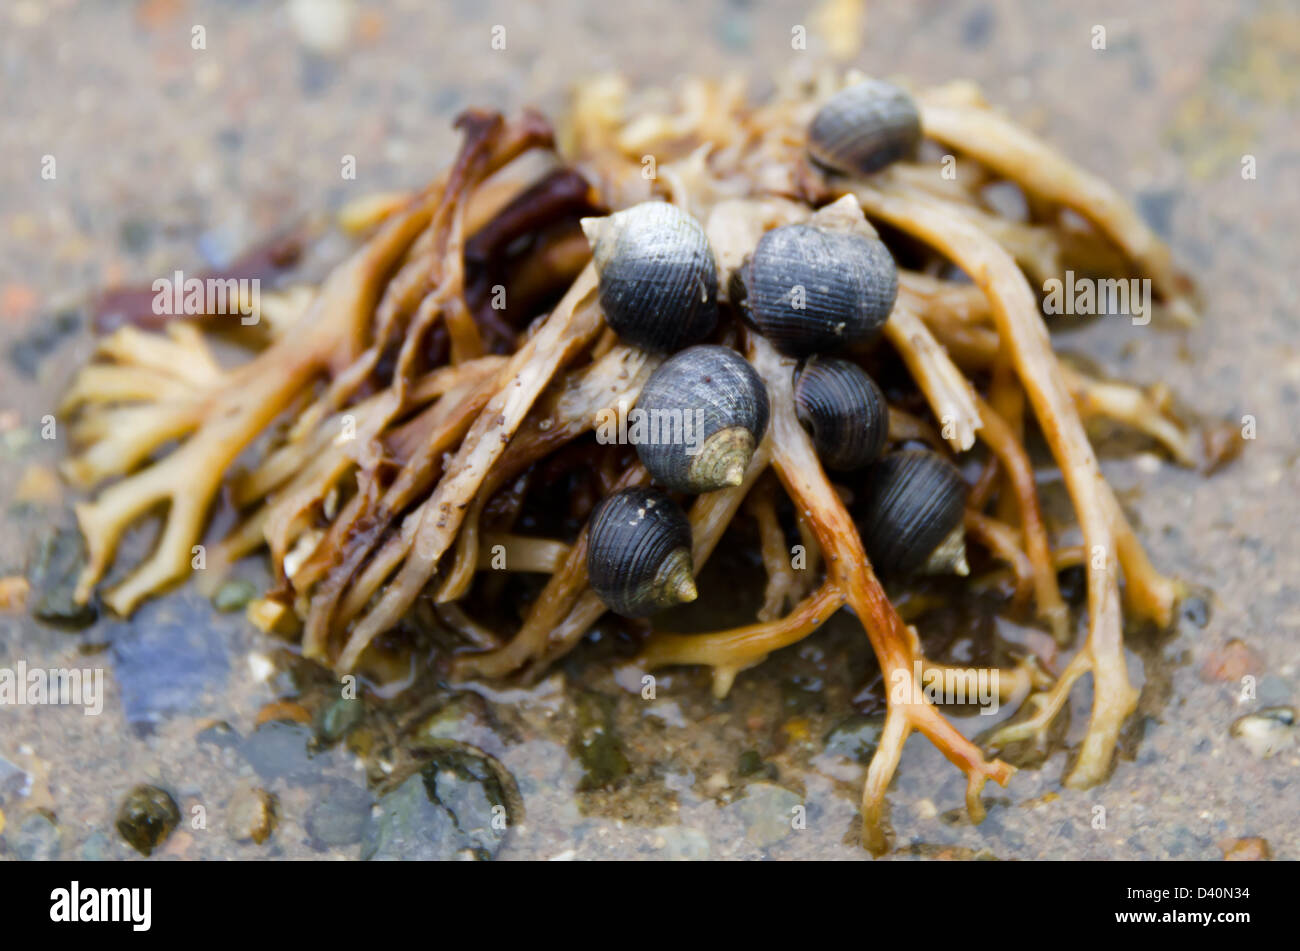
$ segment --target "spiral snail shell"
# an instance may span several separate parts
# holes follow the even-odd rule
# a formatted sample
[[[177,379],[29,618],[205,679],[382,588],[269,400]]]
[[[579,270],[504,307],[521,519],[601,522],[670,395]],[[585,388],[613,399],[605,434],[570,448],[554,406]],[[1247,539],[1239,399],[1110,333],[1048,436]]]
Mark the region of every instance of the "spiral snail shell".
[[[634,408],[645,431],[635,441],[639,458],[656,480],[673,490],[698,494],[740,484],[750,460],[768,425],[769,403],[765,385],[747,361],[730,348],[713,345],[699,345],[681,351],[660,365],[644,386]]]
[[[623,341],[657,352],[669,353],[701,340],[713,332],[717,322],[717,265],[703,227],[684,210],[662,201],[647,201],[606,217],[582,219],[582,226],[592,247],[599,283],[599,300],[607,322]]]
[[[967,487],[956,467],[934,452],[927,450],[903,450],[886,454],[868,470],[858,522],[863,543],[874,567],[882,574],[902,575],[917,572],[966,574],[963,522]]]
[[[850,175],[876,173],[893,162],[914,155],[922,136],[920,113],[913,99],[899,87],[881,80],[868,80],[845,88],[832,96],[814,117],[808,131],[808,152],[816,163],[834,171]]]
[[[793,390],[797,419],[810,433],[819,456],[826,467],[838,471],[850,471],[863,468],[875,460],[884,447],[888,433],[888,408],[883,394],[868,374],[854,363],[839,358],[814,356],[805,361],[796,371]]]
[[[737,272],[731,288],[746,317],[781,351],[793,357],[831,351],[874,338],[888,318],[897,296],[898,280],[896,264],[882,240],[859,232],[834,230],[811,224],[782,225],[765,233],[750,256]]]
[[[693,601],[696,596],[693,574],[690,524],[681,508],[664,492],[655,488],[633,487],[614,492],[602,499],[593,512],[589,525],[587,564],[589,581],[593,590],[610,609],[626,617],[644,617],[676,604]]]

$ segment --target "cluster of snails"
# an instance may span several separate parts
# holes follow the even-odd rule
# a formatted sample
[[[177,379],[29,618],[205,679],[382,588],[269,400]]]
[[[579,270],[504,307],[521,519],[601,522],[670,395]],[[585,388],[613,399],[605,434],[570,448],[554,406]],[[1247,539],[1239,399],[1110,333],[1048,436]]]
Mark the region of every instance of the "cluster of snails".
[[[686,210],[653,200],[603,218],[584,221],[599,279],[599,298],[607,323],[624,342],[669,355],[645,384],[635,408],[660,425],[635,445],[641,462],[659,487],[626,488],[603,498],[590,519],[588,558],[589,583],[609,608],[626,617],[641,617],[695,598],[689,521],[669,492],[699,494],[739,485],[769,422],[768,394],[762,380],[742,356],[727,347],[705,344],[718,325],[718,267],[704,228]],[[865,473],[857,516],[864,545],[878,571],[895,574],[963,568],[961,538],[966,486],[956,468],[932,450],[908,449],[882,455],[888,434],[888,408],[880,388],[858,364],[827,354],[874,340],[890,315],[898,291],[897,265],[878,237],[801,222],[766,231],[729,286],[729,297],[745,321],[786,355],[800,359],[793,382],[796,416],[809,433],[825,467],[841,473]],[[917,107],[905,93],[888,83],[868,81],[841,91],[819,111],[809,131],[809,155],[831,170],[871,172],[911,153],[921,138]]]

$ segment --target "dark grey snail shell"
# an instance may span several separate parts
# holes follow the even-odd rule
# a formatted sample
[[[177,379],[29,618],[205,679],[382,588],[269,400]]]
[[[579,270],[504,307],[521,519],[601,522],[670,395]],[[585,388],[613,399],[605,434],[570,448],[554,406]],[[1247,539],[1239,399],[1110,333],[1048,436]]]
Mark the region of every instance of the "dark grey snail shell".
[[[964,550],[962,530],[967,487],[958,470],[941,456],[929,450],[904,450],[886,454],[868,471],[858,515],[858,525],[865,548],[874,568],[882,574],[901,575],[925,569],[932,571],[953,570],[965,574]]]
[[[638,398],[629,429],[641,461],[656,480],[673,490],[698,494],[740,484],[750,460],[767,427],[770,407],[765,384],[744,358],[729,348],[713,345],[700,345],[683,350],[660,365],[647,381]]]
[[[839,358],[814,356],[808,359],[796,372],[793,391],[797,418],[811,434],[819,456],[826,467],[838,471],[851,471],[865,467],[875,460],[884,448],[888,432],[888,407],[883,394],[868,374],[854,363]]]
[[[807,224],[791,224],[767,231],[738,273],[734,287],[744,314],[777,348],[792,356],[831,351],[874,338],[888,318],[897,297],[898,277],[896,264],[882,241],[856,232],[834,231]]]
[[[696,594],[693,578],[690,524],[681,508],[663,491],[653,488],[632,487],[616,491],[600,501],[590,519],[587,564],[589,581],[594,591],[611,610],[626,617],[643,617],[676,604],[695,600]]]
[[[656,352],[671,352],[703,339],[714,331],[718,319],[717,296],[717,264],[703,227],[685,211],[666,202],[648,201],[603,218],[583,219],[582,224],[593,249],[593,258],[599,279],[599,299],[608,325],[625,341]]]
[[[808,132],[808,152],[815,162],[829,169],[846,174],[867,174],[879,171],[895,161],[912,156],[916,151],[922,136],[919,110],[910,96],[893,84],[878,80],[867,80],[844,89],[832,96],[814,117]]]

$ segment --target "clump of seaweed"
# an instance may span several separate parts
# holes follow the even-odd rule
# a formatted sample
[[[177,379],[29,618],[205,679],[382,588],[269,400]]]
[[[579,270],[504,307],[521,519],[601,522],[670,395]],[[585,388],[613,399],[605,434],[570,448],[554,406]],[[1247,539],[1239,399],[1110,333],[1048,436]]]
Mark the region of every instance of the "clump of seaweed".
[[[344,673],[365,665],[368,648],[417,609],[432,611],[466,643],[449,661],[453,678],[532,680],[575,647],[608,607],[588,582],[588,517],[599,500],[653,481],[634,453],[590,436],[608,412],[631,405],[666,355],[614,334],[604,316],[611,303],[578,219],[660,200],[701,225],[716,266],[717,324],[692,324],[693,336],[741,353],[766,387],[771,416],[721,482],[685,507],[690,564],[697,574],[735,518],[755,519],[769,584],[755,624],[707,634],[649,633],[636,660],[644,668],[706,664],[721,698],[739,674],[847,607],[860,621],[887,683],[915,683],[918,669],[958,678],[969,672],[928,662],[876,573],[845,497],[861,487],[862,474],[828,473],[795,406],[796,355],[768,338],[757,298],[744,299],[746,269],[765,234],[789,225],[884,242],[898,268],[892,307],[841,348],[840,359],[899,363],[932,420],[890,401],[888,444],[918,445],[961,462],[982,442],[985,462],[959,509],[954,544],[974,541],[1011,570],[1014,606],[1029,604],[1059,646],[1070,645],[1073,625],[1056,576],[1064,565],[1086,566],[1087,635],[1057,677],[1030,657],[997,680],[1007,697],[1029,695],[1036,711],[993,736],[993,747],[1044,734],[1080,676],[1092,673],[1094,701],[1088,730],[1065,782],[1082,788],[1106,777],[1122,726],[1137,704],[1123,661],[1122,614],[1168,626],[1179,587],[1153,567],[1100,470],[1083,421],[1098,415],[1144,431],[1183,464],[1198,461],[1196,441],[1157,395],[1065,367],[1054,354],[1033,285],[1075,270],[1147,277],[1166,310],[1183,321],[1193,314],[1190,284],[1172,265],[1169,252],[1113,189],[997,113],[966,83],[910,94],[854,74],[783,83],[765,103],[750,102],[741,81],[688,81],[673,108],[654,112],[615,77],[584,85],[556,140],[544,119],[469,112],[458,122],[465,138],[453,166],[420,193],[349,209],[348,224],[370,236],[310,294],[265,295],[263,348],[242,365],[223,369],[195,325],[171,321],[160,334],[125,325],[107,336],[66,397],[81,451],[65,465],[70,480],[99,492],[76,510],[90,557],[77,591],[85,602],[108,571],[123,531],[164,505],[163,528],[153,553],[103,596],[122,615],[185,576],[223,490],[241,517],[207,556],[208,575],[265,545],[278,581],[256,608],[264,623],[300,627],[303,653]],[[986,780],[1005,784],[1014,769],[961,735],[921,690],[890,694],[887,719],[862,792],[862,840],[876,854],[886,849],[885,795],[909,733],[921,731],[967,776],[967,810],[978,820]],[[1025,439],[1035,422],[1065,482],[1083,534],[1083,548],[1052,547]],[[549,575],[512,635],[474,619],[495,593],[493,570]],[[579,471],[588,490],[571,502],[581,528],[564,539],[525,532],[542,488]],[[777,484],[792,502],[807,564],[793,569],[777,513]],[[986,199],[986,186],[1009,183],[1023,196],[1024,215],[1003,214]],[[943,174],[955,154],[961,174]]]

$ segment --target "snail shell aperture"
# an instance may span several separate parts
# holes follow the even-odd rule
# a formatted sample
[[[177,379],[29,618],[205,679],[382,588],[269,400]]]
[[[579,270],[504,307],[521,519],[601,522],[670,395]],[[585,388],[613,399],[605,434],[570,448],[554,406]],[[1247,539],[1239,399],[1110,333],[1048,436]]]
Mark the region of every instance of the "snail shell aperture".
[[[683,350],[660,365],[644,386],[635,406],[645,433],[635,441],[639,458],[656,480],[673,490],[698,494],[740,484],[753,454],[768,426],[769,402],[765,385],[747,361],[730,348],[713,345],[700,345]]]
[[[590,519],[587,562],[589,581],[594,591],[611,610],[626,617],[644,617],[676,604],[692,601],[696,598],[691,551],[691,529],[686,516],[678,505],[663,491],[652,488],[634,487],[616,491],[600,501]]]
[[[827,468],[839,471],[850,471],[862,468],[874,461],[883,449],[888,435],[888,407],[880,389],[865,371],[851,361],[830,357],[810,357],[796,372],[793,391],[797,418],[811,434],[819,456]]]
[[[713,332],[717,322],[717,264],[703,228],[690,214],[664,201],[647,201],[606,217],[582,219],[582,225],[593,250],[593,258],[599,277],[599,298],[607,323],[624,341],[657,352],[671,352],[701,340]]]
[[[934,452],[927,450],[904,450],[886,454],[868,470],[858,523],[864,545],[874,567],[879,573],[901,575],[923,570],[930,573],[953,572],[966,575],[963,523],[967,487],[956,467]]]
[[[888,319],[898,292],[898,275],[894,260],[882,240],[857,232],[832,230],[809,224],[790,224],[765,232],[751,256],[737,273],[733,289],[745,314],[777,348],[794,357],[829,351],[872,339]]]
[[[867,80],[841,90],[830,98],[813,119],[808,132],[808,152],[817,163],[831,170],[851,175],[877,172],[893,162],[914,155],[921,139],[921,120],[916,104],[908,94],[893,84],[878,80]]]

